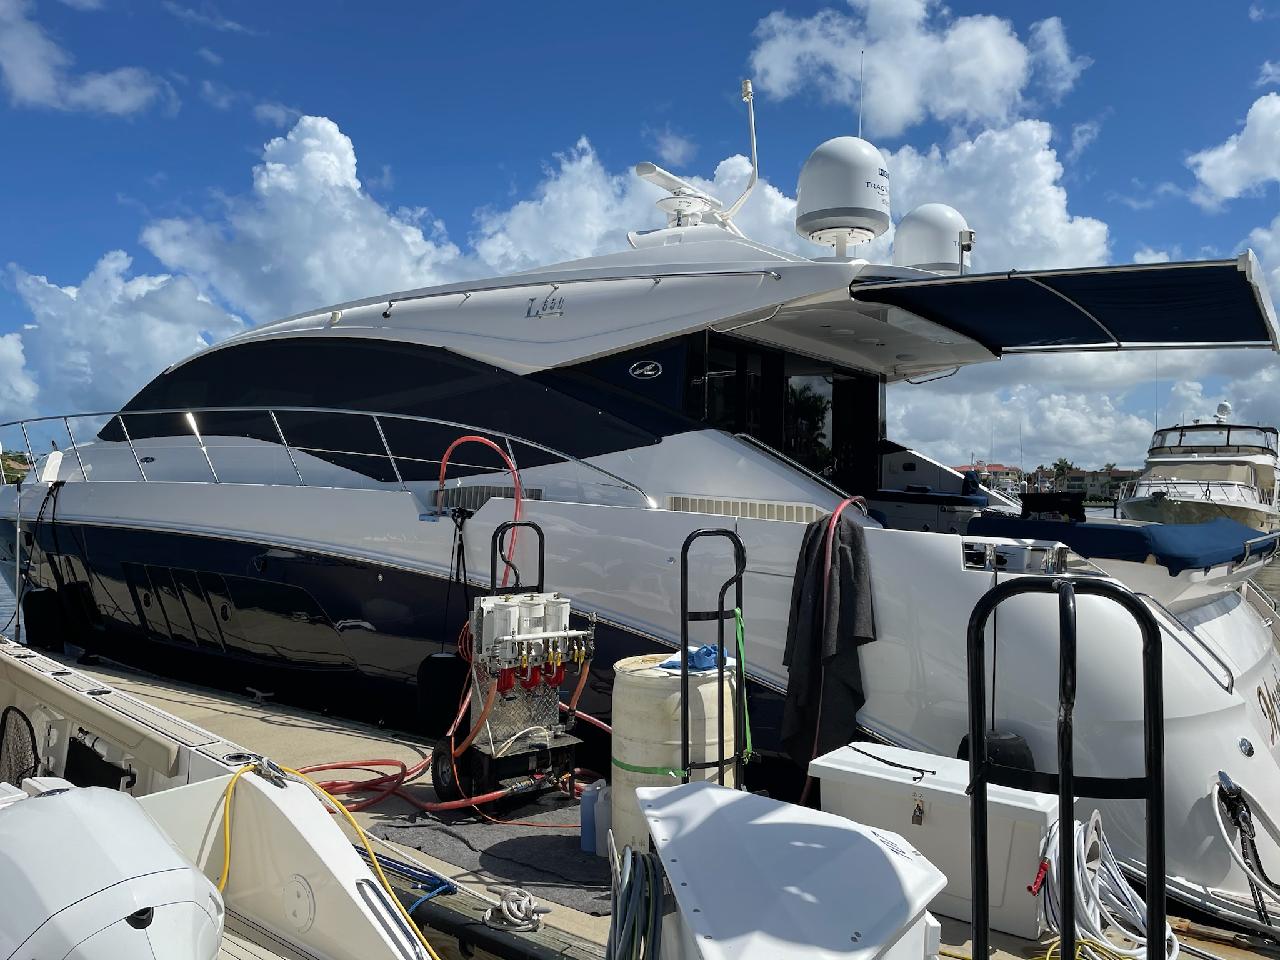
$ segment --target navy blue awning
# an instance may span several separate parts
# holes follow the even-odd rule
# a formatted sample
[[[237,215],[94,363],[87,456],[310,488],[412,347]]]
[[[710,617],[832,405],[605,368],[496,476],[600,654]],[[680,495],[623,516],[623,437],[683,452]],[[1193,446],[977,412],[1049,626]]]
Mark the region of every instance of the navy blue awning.
[[[1091,521],[1081,523],[1022,519],[1008,515],[984,514],[971,520],[967,529],[969,535],[1062,542],[1082,557],[1120,560],[1142,563],[1152,556],[1174,576],[1188,569],[1204,569],[1224,563],[1243,560],[1247,554],[1257,557],[1274,549],[1280,533],[1265,534],[1227,517],[1196,524],[1125,524]]]
[[[994,353],[1100,349],[1218,347],[1259,347],[1280,349],[1276,319],[1260,266],[1250,250],[1229,260],[983,274],[919,279],[875,277],[853,281],[849,290],[854,300],[895,306],[967,336]]]

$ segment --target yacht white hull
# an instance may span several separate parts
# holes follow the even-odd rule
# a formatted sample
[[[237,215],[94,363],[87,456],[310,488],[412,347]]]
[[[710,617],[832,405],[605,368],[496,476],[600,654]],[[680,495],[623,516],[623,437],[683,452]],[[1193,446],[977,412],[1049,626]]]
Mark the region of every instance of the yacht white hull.
[[[422,518],[420,500],[402,491],[220,484],[71,482],[57,493],[57,524],[36,529],[40,549],[61,555],[61,574],[83,583],[97,613],[80,642],[172,664],[224,665],[242,686],[291,673],[310,690],[374,704],[389,689],[411,696],[439,678],[429,668],[449,661],[462,612],[443,618],[454,524]],[[600,618],[597,698],[587,709],[607,714],[610,664],[620,656],[679,644],[680,544],[697,528],[732,526],[747,545],[746,621],[757,747],[776,748],[776,709],[788,677],[783,663],[793,572],[805,524],[616,506],[526,500],[524,514],[547,532],[546,583]],[[1183,895],[1206,905],[1216,896],[1247,904],[1248,887],[1215,833],[1208,791],[1221,768],[1257,796],[1280,797],[1280,731],[1266,705],[1280,695],[1280,656],[1271,631],[1234,585],[1208,591],[1177,616],[1195,619],[1195,635],[1164,611],[1169,869]],[[995,581],[1018,573],[996,573],[967,561],[963,536],[868,528],[878,641],[861,648],[867,702],[860,719],[867,731],[904,746],[954,757],[967,725],[964,635],[969,610]],[[1138,630],[1123,612],[1098,598],[1081,598],[1077,773],[1128,777],[1141,769],[1142,737]],[[1000,609],[996,715],[999,726],[1026,737],[1041,770],[1055,767],[1056,674],[1043,666],[1057,661],[1056,614],[1048,597],[1023,597]],[[1143,838],[1140,803],[1082,801],[1080,810],[1101,809],[1118,854],[1141,869]],[[490,532],[511,515],[512,501],[493,497],[464,528],[468,569],[488,572]],[[710,545],[692,555],[691,606],[708,607],[729,570],[728,558]],[[14,568],[12,522],[0,522],[0,565],[11,582]],[[38,484],[23,495],[24,532],[33,530],[46,488]],[[527,574],[536,563],[530,538],[521,541],[515,563]],[[14,516],[14,490],[0,490],[0,518]],[[992,540],[1010,558],[1026,553],[1026,545]],[[1264,861],[1280,863],[1280,849],[1262,837]],[[236,577],[257,584],[251,600]],[[486,585],[487,575],[472,573],[474,586]]]
[[[1268,506],[1239,504],[1162,495],[1163,496],[1135,497],[1121,502],[1120,510],[1127,519],[1165,523],[1200,523],[1223,517],[1237,521],[1266,534],[1280,529],[1280,513]]]

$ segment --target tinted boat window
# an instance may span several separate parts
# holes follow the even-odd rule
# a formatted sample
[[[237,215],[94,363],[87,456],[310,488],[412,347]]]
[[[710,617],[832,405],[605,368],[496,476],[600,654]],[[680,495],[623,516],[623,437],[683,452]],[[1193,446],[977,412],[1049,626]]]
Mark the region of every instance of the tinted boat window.
[[[317,337],[262,340],[209,351],[155,378],[123,410],[229,406],[320,407],[425,416],[495,430],[526,438],[581,458],[656,443],[655,434],[579,398],[554,390],[536,381],[435,347],[362,338]],[[280,414],[291,443],[297,432],[299,445],[358,453],[380,452],[381,444],[371,420],[349,416],[309,414]],[[266,413],[202,414],[198,418],[201,431],[208,436],[243,436],[275,442],[275,429]],[[384,425],[396,455],[438,457],[457,428],[412,429],[390,420]],[[126,416],[133,437],[191,434],[184,416],[160,416]],[[393,441],[411,435],[439,443],[429,450],[405,449]],[[115,419],[99,435],[104,439],[124,439]],[[520,464],[532,466],[533,452],[521,447]]]

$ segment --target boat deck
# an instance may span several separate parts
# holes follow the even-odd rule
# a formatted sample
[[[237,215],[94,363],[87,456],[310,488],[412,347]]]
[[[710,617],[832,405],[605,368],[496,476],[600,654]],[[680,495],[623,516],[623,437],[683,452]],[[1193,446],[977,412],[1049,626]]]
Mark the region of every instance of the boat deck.
[[[340,760],[379,758],[396,759],[411,765],[428,755],[431,746],[411,736],[244,697],[141,674],[111,666],[74,664],[75,669],[248,749],[295,768]],[[537,955],[570,958],[603,958],[609,920],[555,904],[541,931],[529,938],[536,943]],[[491,878],[432,857],[417,850],[393,844],[402,858],[416,860],[466,889],[483,894]],[[271,953],[231,926],[221,955],[229,960],[293,959],[297,955]],[[480,926],[485,905],[477,898],[461,895],[435,899],[431,905],[454,913],[452,925]],[[1044,956],[1047,944],[1024,940],[993,932],[994,958],[1032,960]],[[944,956],[969,958],[968,924],[941,917]],[[412,813],[414,808],[393,796],[377,807],[354,814],[365,828]],[[1182,936],[1183,941],[1197,945],[1224,960],[1259,956],[1229,944]],[[455,938],[430,931],[432,944],[443,958],[486,957],[489,953],[460,953]],[[436,799],[428,783],[423,781],[408,788],[426,800]]]

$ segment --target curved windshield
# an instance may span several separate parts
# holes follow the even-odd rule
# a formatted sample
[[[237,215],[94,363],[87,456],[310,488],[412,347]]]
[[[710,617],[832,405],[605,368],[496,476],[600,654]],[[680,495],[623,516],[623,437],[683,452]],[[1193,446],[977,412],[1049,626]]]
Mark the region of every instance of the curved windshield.
[[[1277,452],[1277,433],[1274,429],[1250,426],[1230,426],[1222,424],[1206,424],[1160,430],[1153,435],[1151,447],[1156,448],[1250,447],[1263,449]]]

